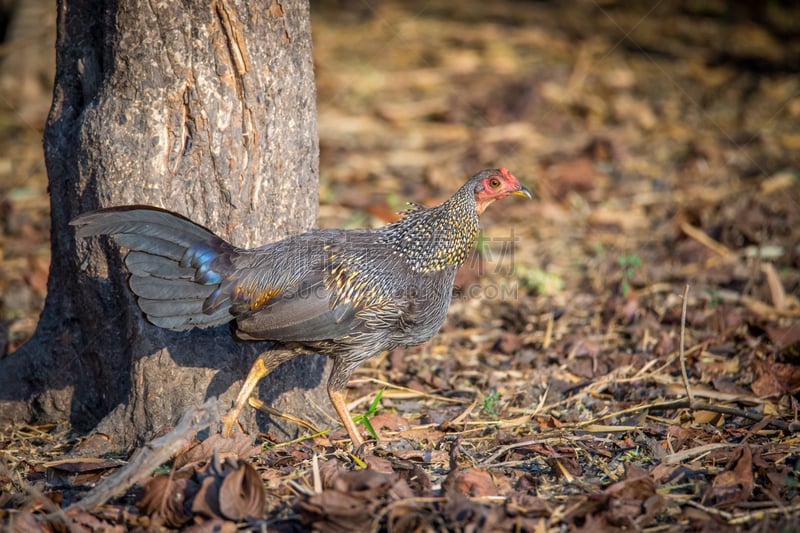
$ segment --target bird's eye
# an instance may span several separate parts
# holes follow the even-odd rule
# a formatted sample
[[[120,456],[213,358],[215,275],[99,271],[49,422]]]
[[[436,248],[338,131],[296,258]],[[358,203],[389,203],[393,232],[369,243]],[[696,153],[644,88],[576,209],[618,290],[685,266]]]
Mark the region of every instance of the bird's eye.
[[[489,180],[489,184],[490,188],[495,189],[499,187],[500,185],[500,181],[499,179],[495,177],[496,178],[492,178]]]

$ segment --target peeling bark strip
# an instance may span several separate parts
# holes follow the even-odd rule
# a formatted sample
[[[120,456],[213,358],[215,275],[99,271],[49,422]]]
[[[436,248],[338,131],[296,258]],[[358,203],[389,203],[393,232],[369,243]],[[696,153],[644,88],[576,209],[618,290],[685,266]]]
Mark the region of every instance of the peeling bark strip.
[[[269,10],[271,15],[276,18],[283,18],[284,16],[283,8],[282,7],[278,0],[272,0]],[[284,37],[283,42],[287,45],[290,41],[290,37],[286,23],[284,20],[283,25],[283,29]]]
[[[309,8],[305,0],[283,0],[281,19],[267,14],[268,5],[255,0],[215,0],[212,4],[138,1],[119,3],[59,1],[57,64],[54,98],[44,136],[45,152],[52,202],[52,259],[46,305],[35,337],[13,355],[0,361],[0,414],[7,418],[48,421],[68,418],[76,428],[86,430],[96,426],[117,444],[130,445],[172,426],[184,411],[215,395],[230,403],[253,358],[267,345],[235,343],[227,331],[206,330],[185,335],[164,332],[146,323],[129,298],[118,249],[102,239],[77,242],[67,222],[81,213],[104,206],[147,204],[180,212],[244,247],[267,242],[309,229],[316,219],[318,154]],[[327,405],[323,391],[317,390],[324,365],[323,359],[305,358],[287,366],[261,387],[261,399],[282,411],[292,412],[323,425],[323,416],[307,408],[312,403]],[[245,422],[254,430],[254,415],[248,411]],[[287,28],[294,38],[288,44],[284,37]],[[286,438],[297,430],[287,423]]]
[[[252,91],[248,91],[248,86],[244,77],[252,68],[247,50],[247,45],[242,26],[235,12],[225,0],[215,0],[214,8],[225,39],[225,43],[233,66],[232,79],[235,87],[239,102],[242,107],[241,112],[241,140],[244,147],[242,168],[247,169],[251,160],[250,148],[258,142],[253,137],[258,135],[253,125],[253,113],[250,107]]]
[[[214,4],[215,11],[219,19],[227,40],[228,48],[237,71],[240,76],[248,72],[252,67],[249,57],[241,23],[239,22],[235,12],[231,8],[225,0],[216,0]]]

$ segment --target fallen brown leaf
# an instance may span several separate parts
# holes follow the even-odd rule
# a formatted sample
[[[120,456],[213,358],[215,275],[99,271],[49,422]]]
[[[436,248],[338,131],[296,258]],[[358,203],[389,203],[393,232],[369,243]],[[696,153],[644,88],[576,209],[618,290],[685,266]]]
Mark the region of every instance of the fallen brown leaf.
[[[474,532],[483,531],[495,531],[503,518],[503,510],[498,506],[480,503],[474,501],[461,494],[454,494],[448,498],[444,511],[445,519],[449,530]]]
[[[191,504],[199,488],[198,484],[193,480],[186,477],[176,477],[166,474],[161,474],[149,480],[145,486],[136,504],[137,509],[144,515],[149,516],[157,522],[162,523],[169,528],[180,528],[192,519],[192,513]]]
[[[188,466],[198,466],[207,462],[216,453],[220,458],[233,457],[244,460],[260,452],[260,446],[253,446],[253,438],[248,434],[237,432],[225,438],[219,433],[214,433],[201,442],[196,440],[176,456],[173,462],[174,469],[181,469]]]
[[[800,367],[781,363],[764,361],[759,363],[756,367],[756,371],[757,379],[751,384],[751,388],[756,395],[760,397],[766,397],[775,396],[783,394],[792,394],[800,390]]]
[[[443,484],[442,489],[443,494],[447,495],[458,494],[474,497],[495,496],[499,493],[490,473],[485,470],[474,468],[460,468],[451,471],[448,475]]]
[[[27,510],[24,510],[19,513],[17,513],[10,517],[7,524],[8,524],[9,531],[14,531],[34,533],[49,533],[54,530],[51,528],[46,528],[39,522],[31,511]]]
[[[264,486],[259,475],[249,463],[230,458],[221,463],[216,455],[204,472],[197,473],[201,478],[201,485],[192,504],[192,510],[209,518],[222,517],[236,521],[261,517],[264,513],[266,505],[266,494]]]
[[[224,517],[237,521],[252,518],[259,518],[264,514],[266,496],[264,486],[259,475],[253,467],[247,462],[241,462],[237,468],[223,479],[220,491],[220,511]]]
[[[716,476],[711,486],[704,496],[703,501],[718,506],[727,506],[744,501],[749,497],[754,486],[752,455],[750,447],[745,444],[739,448],[729,469]]]
[[[118,468],[125,463],[116,459],[94,458],[70,458],[47,462],[42,465],[47,468],[46,473],[46,477],[50,483],[54,484],[83,483],[88,483],[96,480],[104,474],[111,470]]]
[[[320,474],[324,488],[322,492],[301,498],[294,507],[304,524],[316,530],[338,532],[368,530],[381,507],[391,502],[413,498],[414,494],[405,482],[396,475],[369,470],[347,471],[341,467],[336,459],[330,459],[320,466]]]
[[[206,520],[183,529],[183,533],[235,533],[238,529],[237,524],[231,521],[218,518],[215,518],[210,520]]]

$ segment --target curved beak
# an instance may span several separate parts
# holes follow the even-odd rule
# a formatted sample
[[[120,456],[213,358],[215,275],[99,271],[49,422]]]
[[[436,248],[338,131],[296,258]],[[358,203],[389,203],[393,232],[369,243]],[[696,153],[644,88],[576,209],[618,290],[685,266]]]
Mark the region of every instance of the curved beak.
[[[520,184],[519,183],[519,188],[511,193],[513,195],[524,196],[522,197],[532,198],[532,194],[530,192],[527,188]]]

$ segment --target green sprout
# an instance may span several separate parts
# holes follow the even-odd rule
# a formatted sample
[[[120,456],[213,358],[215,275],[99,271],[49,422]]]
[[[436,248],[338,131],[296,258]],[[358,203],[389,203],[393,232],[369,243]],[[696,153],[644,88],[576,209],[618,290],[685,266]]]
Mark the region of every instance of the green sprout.
[[[720,288],[716,287],[705,288],[705,292],[709,297],[709,305],[712,309],[717,307],[721,303],[722,299],[720,293]]]
[[[375,440],[379,440],[379,436],[371,424],[368,418],[376,414],[380,409],[379,403],[386,388],[382,388],[376,395],[366,412],[353,417],[353,421],[357,423],[361,422]]]
[[[621,293],[623,297],[627,297],[630,290],[630,284],[638,268],[641,268],[642,264],[640,257],[635,254],[624,256],[617,258],[617,262],[622,269]]]
[[[552,295],[557,294],[564,289],[565,283],[562,277],[557,274],[548,272],[538,268],[525,266],[518,263],[515,267],[515,272],[518,278],[526,288],[533,290],[538,294],[543,295]]]
[[[490,394],[484,397],[482,404],[483,411],[496,418],[500,415],[497,410],[497,405],[502,395],[496,390]]]

